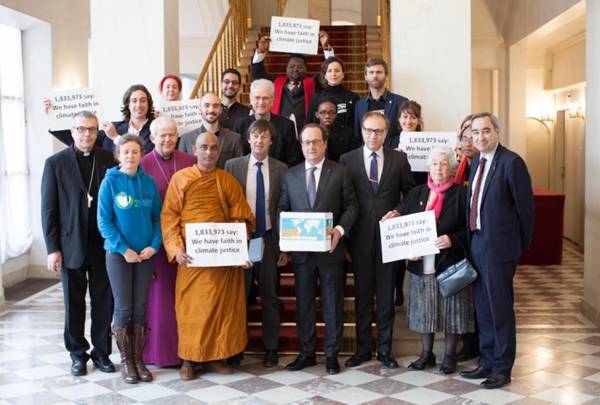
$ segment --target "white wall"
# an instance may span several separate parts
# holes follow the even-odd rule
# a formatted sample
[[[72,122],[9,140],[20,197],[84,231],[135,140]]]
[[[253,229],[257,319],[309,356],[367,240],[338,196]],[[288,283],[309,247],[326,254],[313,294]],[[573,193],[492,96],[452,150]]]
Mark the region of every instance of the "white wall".
[[[144,84],[158,101],[158,83],[166,73],[179,72],[179,59],[168,59],[173,52],[166,50],[179,48],[179,44],[169,32],[173,30],[178,33],[177,20],[172,16],[178,8],[177,1],[161,0],[90,0],[91,26],[90,57],[93,68],[90,77],[90,86],[102,86],[105,106],[105,120],[121,120],[120,112],[122,95],[131,84]]]
[[[588,248],[585,253],[585,259],[583,309],[585,314],[600,325],[600,249],[597,248],[600,244],[600,181],[598,181],[598,173],[600,173],[600,160],[598,156],[600,152],[600,114],[588,114],[586,118],[586,129],[585,152],[586,156],[585,213],[585,244]],[[595,73],[588,75],[586,83],[586,111],[600,111],[600,76],[596,73],[600,71],[600,50],[598,46],[600,42],[600,2],[590,0],[587,4],[586,45],[586,71]]]
[[[202,68],[213,44],[223,21],[228,11],[229,7],[227,0],[206,0],[202,1],[188,0],[179,0],[179,63],[180,67],[179,71],[183,74],[198,75]]]
[[[426,130],[439,131],[456,130],[464,116],[471,112],[471,37],[470,22],[471,0],[457,0],[450,2],[442,2],[434,0],[420,1],[391,1],[391,59],[393,91],[415,100],[422,105]],[[462,20],[465,24],[456,24]]]

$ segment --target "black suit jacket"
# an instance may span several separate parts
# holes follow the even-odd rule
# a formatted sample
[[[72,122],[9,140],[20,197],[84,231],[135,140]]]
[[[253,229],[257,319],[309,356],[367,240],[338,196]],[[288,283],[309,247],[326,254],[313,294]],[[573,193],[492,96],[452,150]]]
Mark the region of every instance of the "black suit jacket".
[[[436,222],[437,236],[448,235],[452,242],[451,248],[439,251],[441,252],[435,256],[436,274],[443,272],[447,267],[459,261],[465,257],[466,249],[466,221],[465,217],[466,195],[466,188],[455,184],[448,189],[445,193],[443,207],[439,218]],[[425,211],[429,195],[429,188],[426,184],[414,187],[402,203],[401,212],[402,216]],[[407,270],[418,275],[422,275],[423,271],[423,260],[416,261],[408,261]]]
[[[531,181],[526,165],[520,156],[499,144],[492,161],[485,164],[491,164],[484,186],[481,197],[480,210],[481,234],[484,246],[488,248],[486,252],[490,260],[497,263],[511,261],[516,265],[519,259],[521,252],[529,247],[533,233],[534,215],[534,202]],[[466,218],[469,218],[469,208],[474,186],[473,180],[478,170],[480,155],[473,157],[469,178],[469,185],[467,197],[467,211]]]
[[[270,156],[286,164],[290,167],[302,161],[303,159],[299,143],[296,138],[294,123],[289,119],[270,113],[270,121],[276,129],[276,135],[269,150],[269,156]],[[242,142],[244,149],[244,154],[250,153],[248,129],[256,119],[255,114],[238,120],[234,123],[234,131],[242,135]]]
[[[287,169],[287,166],[283,163],[273,158],[269,158],[269,172],[269,212],[272,228],[274,229],[278,220],[277,215],[277,207],[281,191],[281,181],[283,174]],[[237,179],[245,194],[250,155],[231,159],[225,163],[225,170],[232,174]]]
[[[414,181],[408,161],[405,153],[387,148],[383,148],[384,162],[379,188],[376,194],[372,189],[365,168],[363,152],[363,146],[341,156],[340,162],[348,167],[357,194],[359,205],[359,215],[353,229],[354,237],[350,238],[350,250],[356,254],[365,254],[373,251],[373,243],[379,243],[379,220],[389,211],[395,209],[399,211],[402,198],[414,187]]]
[[[301,212],[331,212],[333,216],[333,226],[340,225],[344,230],[344,236],[340,240],[333,253],[325,252],[310,253],[306,252],[291,252],[292,260],[295,264],[305,263],[309,255],[314,255],[317,261],[324,264],[340,262],[344,260],[345,245],[344,240],[349,235],[358,214],[358,203],[350,174],[346,167],[338,163],[326,159],[323,165],[322,172],[319,179],[314,207],[312,209],[308,199],[305,164],[301,163],[289,169],[283,176],[281,194],[278,206],[278,214],[284,211]]]
[[[44,238],[48,254],[58,251],[62,252],[64,266],[68,268],[80,268],[85,260],[88,237],[88,215],[96,216],[96,212],[91,212],[88,206],[86,187],[77,163],[75,151],[72,147],[57,153],[46,160],[43,173],[41,187],[41,215]],[[98,176],[98,185],[102,180],[107,169],[116,165],[112,153],[104,149],[97,147],[93,150],[96,158],[96,172]]]

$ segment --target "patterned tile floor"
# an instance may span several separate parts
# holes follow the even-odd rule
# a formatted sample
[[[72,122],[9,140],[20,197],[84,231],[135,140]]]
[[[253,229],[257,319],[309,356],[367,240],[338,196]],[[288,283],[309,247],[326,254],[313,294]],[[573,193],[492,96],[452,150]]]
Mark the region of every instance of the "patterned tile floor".
[[[576,251],[566,246],[562,266],[523,266],[519,268],[516,283],[516,308],[518,320],[518,355],[511,384],[502,389],[489,391],[480,389],[478,383],[462,379],[458,375],[446,376],[433,369],[420,372],[407,370],[405,366],[416,357],[406,355],[414,352],[415,339],[398,325],[398,337],[411,336],[404,353],[396,353],[402,367],[397,370],[386,370],[374,361],[355,369],[343,369],[339,375],[327,376],[320,358],[320,365],[297,372],[288,372],[282,368],[267,370],[262,367],[260,358],[247,355],[241,368],[233,375],[203,374],[199,379],[189,382],[180,381],[176,369],[154,369],[155,382],[135,385],[124,384],[117,373],[107,374],[97,371],[89,364],[88,375],[78,378],[69,375],[69,358],[62,346],[62,298],[60,285],[52,286],[27,299],[9,304],[0,315],[0,404],[191,404],[200,403],[255,404],[409,404],[480,404],[548,404],[600,404],[600,330],[579,313],[583,279],[583,256]],[[461,364],[460,369],[472,368],[474,362]],[[283,357],[279,363],[286,364],[293,357]],[[119,358],[116,353],[112,357],[116,364]]]

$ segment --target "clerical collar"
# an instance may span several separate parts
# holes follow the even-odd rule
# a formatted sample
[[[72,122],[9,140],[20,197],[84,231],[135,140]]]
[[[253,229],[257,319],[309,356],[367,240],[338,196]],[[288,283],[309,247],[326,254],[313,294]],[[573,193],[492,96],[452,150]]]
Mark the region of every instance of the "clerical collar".
[[[80,150],[74,145],[73,144],[73,149],[78,157],[89,157],[93,155],[93,153],[94,149],[92,148],[93,149],[89,152],[85,152]]]

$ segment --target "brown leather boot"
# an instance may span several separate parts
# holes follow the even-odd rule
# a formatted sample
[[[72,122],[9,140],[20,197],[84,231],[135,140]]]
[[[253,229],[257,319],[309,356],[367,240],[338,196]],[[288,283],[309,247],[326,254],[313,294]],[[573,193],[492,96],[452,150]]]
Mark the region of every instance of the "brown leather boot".
[[[146,325],[138,324],[133,324],[134,355],[134,359],[135,365],[140,381],[145,382],[149,382],[153,380],[153,377],[151,373],[146,367],[143,360],[143,354],[147,336],[147,329]]]
[[[137,374],[133,356],[133,342],[130,338],[129,330],[129,325],[121,327],[113,326],[112,328],[112,332],[115,337],[121,356],[121,374],[124,382],[131,384],[138,383],[138,376]]]

